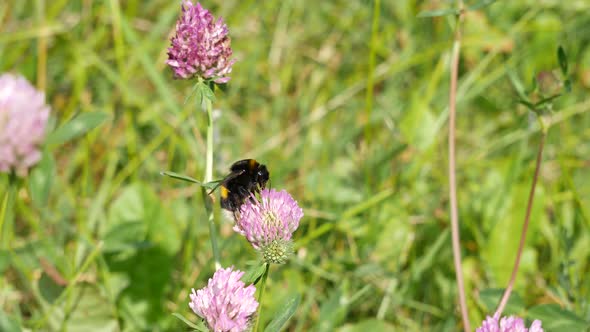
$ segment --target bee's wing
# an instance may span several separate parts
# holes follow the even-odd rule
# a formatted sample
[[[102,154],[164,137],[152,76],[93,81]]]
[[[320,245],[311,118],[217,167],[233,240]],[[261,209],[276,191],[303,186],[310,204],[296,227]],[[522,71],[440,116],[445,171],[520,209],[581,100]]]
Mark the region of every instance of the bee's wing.
[[[228,182],[244,173],[245,171],[246,170],[241,170],[237,172],[233,172],[228,175],[215,186],[208,194],[209,195],[215,191],[219,186],[223,185]]]

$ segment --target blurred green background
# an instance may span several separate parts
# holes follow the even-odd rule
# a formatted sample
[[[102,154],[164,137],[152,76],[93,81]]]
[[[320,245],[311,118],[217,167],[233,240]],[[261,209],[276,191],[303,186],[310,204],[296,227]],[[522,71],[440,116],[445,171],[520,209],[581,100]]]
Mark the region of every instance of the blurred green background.
[[[306,211],[296,235],[296,253],[288,265],[272,266],[262,316],[264,326],[290,294],[302,294],[301,304],[286,331],[458,331],[460,323],[450,241],[447,168],[448,72],[454,17],[417,18],[419,11],[452,7],[448,1],[382,1],[376,12],[372,1],[287,1],[279,2],[237,1],[202,2],[203,6],[227,21],[236,60],[228,87],[216,92],[214,178],[222,178],[233,161],[255,157],[270,168],[273,188],[287,189]],[[199,187],[158,175],[163,169],[203,178],[206,116],[192,101],[184,103],[193,82],[175,80],[164,62],[181,1],[158,0],[52,1],[10,0],[0,3],[0,72],[19,72],[45,90],[57,127],[79,117],[100,126],[66,143],[49,144],[50,155],[19,190],[13,224],[0,252],[0,331],[20,331],[19,326],[35,331],[186,331],[185,325],[170,314],[176,312],[197,321],[187,304],[190,288],[202,288],[214,271],[204,208]],[[509,312],[535,319],[535,305],[552,303],[569,312],[578,325],[548,331],[580,331],[590,322],[590,149],[590,2],[586,1],[500,1],[466,14],[459,77],[457,139],[459,209],[467,296],[473,328],[494,309],[501,288],[506,286],[515,256],[539,140],[538,123],[518,101],[509,74],[528,88],[538,71],[557,70],[556,48],[562,44],[568,55],[574,90],[555,102],[528,239]],[[259,258],[244,238],[234,233],[217,210],[223,265],[246,270]],[[2,178],[0,192],[6,192],[7,180]],[[41,195],[28,190],[42,186]]]

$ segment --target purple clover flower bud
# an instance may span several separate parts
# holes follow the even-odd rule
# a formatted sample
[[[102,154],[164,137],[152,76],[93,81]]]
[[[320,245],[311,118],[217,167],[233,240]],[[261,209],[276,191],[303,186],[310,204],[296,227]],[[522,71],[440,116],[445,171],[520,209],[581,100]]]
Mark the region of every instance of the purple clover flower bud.
[[[515,316],[504,317],[499,320],[498,314],[493,317],[488,317],[482,322],[482,326],[476,329],[476,332],[542,332],[544,331],[539,320],[534,320],[530,327],[531,328],[526,328],[523,319]]]
[[[224,269],[220,269],[215,272],[212,278],[209,279],[207,286],[196,291],[192,289],[189,306],[196,314],[205,320],[210,330],[216,332],[239,332],[246,331],[250,326],[250,318],[256,311],[258,304],[254,296],[256,289],[254,285],[247,286],[239,279],[243,276],[244,272],[237,270],[233,272],[233,267]]]
[[[279,191],[265,189],[260,192],[260,200],[252,196],[242,205],[234,229],[238,233],[245,236],[255,249],[261,252],[266,263],[284,264],[292,251],[292,234],[298,227],[300,219],[303,217],[303,210],[299,207],[297,203],[285,190]]]
[[[168,58],[166,62],[173,70],[177,78],[188,79],[195,77],[200,77],[206,80],[210,79],[217,83],[227,83],[230,79],[230,75],[235,60],[229,58],[232,56],[231,41],[228,35],[228,29],[222,18],[215,21],[213,15],[199,4],[193,5],[192,1],[183,1],[182,14],[176,24],[176,34],[171,40],[171,46],[168,50]]]
[[[37,90],[23,76],[7,73],[0,76],[0,172],[14,172],[20,176],[25,176],[30,168],[36,164],[41,158],[40,146],[45,136],[46,126],[49,117],[50,107],[46,105],[44,93]]]

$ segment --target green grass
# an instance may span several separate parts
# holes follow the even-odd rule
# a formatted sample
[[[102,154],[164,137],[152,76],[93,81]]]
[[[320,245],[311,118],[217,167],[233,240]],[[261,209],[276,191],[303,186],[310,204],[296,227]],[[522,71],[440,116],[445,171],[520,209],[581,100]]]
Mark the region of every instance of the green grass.
[[[416,18],[419,11],[444,8],[448,2],[381,1],[379,11],[369,1],[286,1],[282,2],[224,1],[202,3],[228,22],[236,61],[228,88],[215,94],[214,178],[224,177],[231,162],[253,156],[270,167],[273,188],[286,188],[303,207],[306,215],[295,235],[296,254],[287,265],[270,267],[261,325],[265,327],[288,295],[301,294],[301,302],[286,330],[291,331],[431,331],[457,331],[460,323],[450,241],[447,166],[448,73],[452,36],[452,18]],[[36,197],[28,190],[35,178],[25,179],[15,197],[14,222],[3,230],[0,259],[0,330],[17,331],[19,325],[35,331],[175,331],[187,329],[172,313],[198,320],[188,307],[189,289],[203,287],[213,272],[206,213],[199,187],[160,176],[159,171],[168,170],[203,179],[207,115],[185,100],[193,83],[175,80],[163,61],[179,10],[179,1],[152,0],[68,1],[9,1],[0,3],[0,72],[15,71],[44,86],[57,126],[94,111],[106,116],[98,127],[63,144],[47,146],[54,160],[41,167],[53,176],[47,196]],[[505,287],[513,264],[533,171],[540,128],[521,104],[507,74],[516,74],[527,88],[537,71],[558,69],[555,52],[559,44],[567,50],[574,90],[556,101],[535,200],[527,244],[513,297],[523,302],[512,309],[532,319],[523,309],[554,302],[590,323],[590,202],[590,102],[587,98],[590,85],[590,5],[582,1],[500,1],[466,16],[459,78],[457,138],[458,188],[464,270],[469,311],[473,327],[492,311],[500,294],[489,290]],[[234,233],[216,209],[222,265],[246,269],[259,258],[242,237]],[[7,178],[1,178],[0,197],[8,191]]]

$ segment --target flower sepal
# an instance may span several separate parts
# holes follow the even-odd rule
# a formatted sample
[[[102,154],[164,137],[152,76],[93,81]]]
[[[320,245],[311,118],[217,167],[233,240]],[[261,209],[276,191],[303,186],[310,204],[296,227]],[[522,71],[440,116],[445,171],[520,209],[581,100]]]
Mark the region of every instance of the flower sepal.
[[[261,245],[260,249],[260,253],[262,254],[263,261],[269,264],[285,264],[292,255],[294,251],[293,248],[293,242],[290,240],[277,239],[265,244]]]

